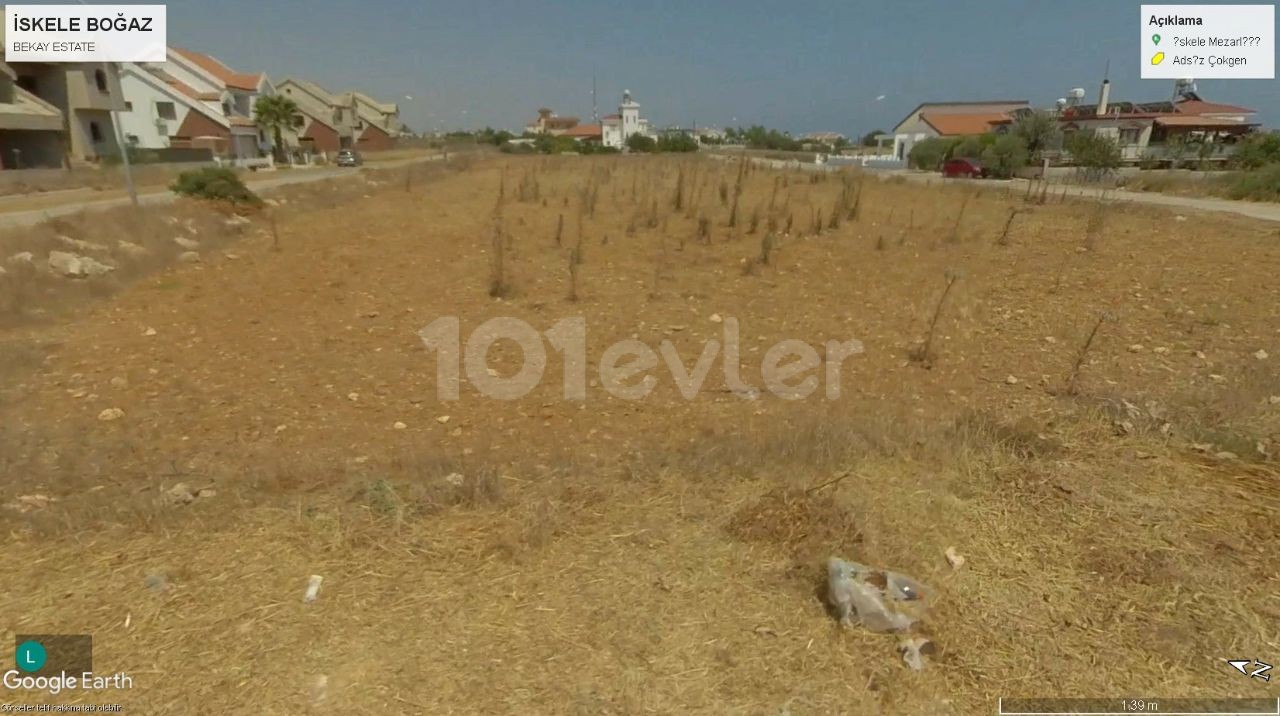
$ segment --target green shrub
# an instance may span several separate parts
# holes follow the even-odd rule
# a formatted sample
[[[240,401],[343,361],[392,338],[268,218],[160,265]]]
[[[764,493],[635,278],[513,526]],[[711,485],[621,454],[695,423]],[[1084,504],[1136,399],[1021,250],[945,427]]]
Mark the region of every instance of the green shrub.
[[[908,156],[909,165],[914,168],[925,170],[937,170],[945,159],[949,156],[958,141],[954,139],[938,138],[929,138],[916,142],[912,147]]]
[[[238,205],[256,206],[262,204],[261,199],[248,189],[234,171],[228,168],[216,167],[205,167],[200,169],[182,172],[170,187],[177,195],[226,202]]]
[[[657,148],[657,142],[653,139],[647,136],[636,133],[627,138],[626,145],[630,151],[637,153],[649,153],[654,152]]]
[[[692,137],[686,134],[680,133],[661,136],[657,141],[657,151],[662,152],[676,152],[680,153],[691,152],[695,152],[699,149],[697,141]]]
[[[1246,169],[1256,169],[1272,163],[1280,162],[1280,132],[1257,132],[1247,135],[1239,141],[1231,160],[1234,165]]]
[[[1004,135],[998,137],[993,144],[984,150],[981,157],[984,166],[993,175],[1002,178],[1010,178],[1015,171],[1027,165],[1029,154],[1025,140],[1019,135]]]
[[[1086,177],[1091,180],[1097,180],[1109,174],[1118,168],[1121,162],[1121,153],[1119,145],[1115,139],[1089,131],[1081,131],[1072,135],[1067,143],[1067,148],[1075,162],[1083,171]]]
[[[1280,162],[1275,162],[1254,170],[1240,173],[1232,178],[1226,186],[1226,195],[1233,199],[1245,199],[1259,201],[1280,201]]]

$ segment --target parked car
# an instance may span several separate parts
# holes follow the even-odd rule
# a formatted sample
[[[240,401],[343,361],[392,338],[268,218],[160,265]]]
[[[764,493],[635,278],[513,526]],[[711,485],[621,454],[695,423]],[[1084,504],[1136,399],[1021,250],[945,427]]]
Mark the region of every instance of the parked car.
[[[943,163],[942,170],[942,175],[947,178],[984,178],[988,176],[988,172],[978,160],[966,158],[953,158]]]
[[[363,165],[363,160],[360,154],[354,150],[344,149],[338,152],[336,160],[336,165],[340,167],[357,167]]]

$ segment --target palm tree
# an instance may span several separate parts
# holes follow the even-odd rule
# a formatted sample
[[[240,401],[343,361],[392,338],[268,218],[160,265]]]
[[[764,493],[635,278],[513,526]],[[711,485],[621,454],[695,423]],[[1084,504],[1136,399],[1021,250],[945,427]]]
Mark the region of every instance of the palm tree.
[[[272,131],[275,157],[277,161],[284,161],[286,155],[282,137],[283,128],[292,128],[299,111],[297,104],[290,98],[278,95],[259,96],[254,105],[254,121],[260,128]]]

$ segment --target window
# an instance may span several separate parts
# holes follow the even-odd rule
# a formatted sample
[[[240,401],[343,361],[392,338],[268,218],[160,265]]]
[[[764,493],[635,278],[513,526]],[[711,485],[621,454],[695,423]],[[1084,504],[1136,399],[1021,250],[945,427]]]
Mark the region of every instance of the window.
[[[97,69],[94,73],[95,82],[99,92],[108,93],[109,91],[106,73],[102,69]]]
[[[140,139],[137,135],[133,134],[127,134],[126,137],[127,144],[136,146],[140,143]]]
[[[305,123],[305,118],[301,115],[295,115],[292,122],[294,127],[299,128],[303,127]]]
[[[173,102],[156,102],[156,112],[158,118],[168,120],[176,120],[176,110]]]
[[[230,103],[224,101],[222,104],[222,110],[225,116],[231,116],[231,107]]]
[[[1121,144],[1129,145],[1138,143],[1141,130],[1136,128],[1125,128],[1120,131],[1119,138]]]
[[[92,120],[89,124],[89,130],[91,137],[92,143],[100,143],[103,139],[102,133],[98,123]]]
[[[133,106],[131,101],[125,101],[124,103],[125,111],[130,112],[133,110]]]

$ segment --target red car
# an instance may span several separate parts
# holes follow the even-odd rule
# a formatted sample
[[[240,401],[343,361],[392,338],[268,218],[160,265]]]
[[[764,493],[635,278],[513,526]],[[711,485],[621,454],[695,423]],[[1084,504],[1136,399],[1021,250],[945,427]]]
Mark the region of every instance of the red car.
[[[944,162],[942,166],[942,175],[947,178],[979,178],[988,176],[987,170],[983,168],[980,162],[974,159],[962,158],[954,158]]]

